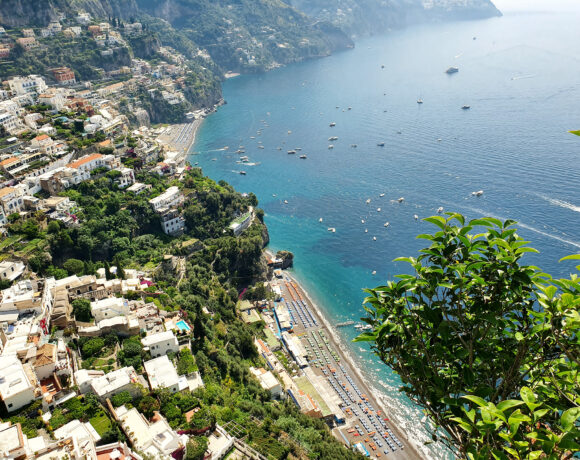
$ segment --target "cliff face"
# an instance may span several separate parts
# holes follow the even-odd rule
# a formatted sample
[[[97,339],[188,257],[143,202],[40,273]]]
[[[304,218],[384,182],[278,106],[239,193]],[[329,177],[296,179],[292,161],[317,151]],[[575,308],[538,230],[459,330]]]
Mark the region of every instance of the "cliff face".
[[[35,26],[40,27],[46,26],[51,21],[57,19],[60,12],[69,16],[73,13],[82,10],[90,13],[93,17],[106,18],[115,16],[125,19],[138,15],[139,11],[135,0],[0,0],[0,24],[9,27]]]
[[[399,28],[416,23],[448,20],[469,19],[478,19],[502,15],[490,0],[285,0],[292,6],[317,19],[330,22],[352,36],[377,34],[395,28]]]

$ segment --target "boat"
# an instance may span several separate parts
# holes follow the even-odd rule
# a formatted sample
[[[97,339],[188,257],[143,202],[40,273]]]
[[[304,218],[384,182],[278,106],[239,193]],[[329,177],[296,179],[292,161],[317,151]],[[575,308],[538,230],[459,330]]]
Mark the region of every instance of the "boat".
[[[328,147],[328,149],[333,149],[334,147],[334,145],[330,144]]]
[[[389,222],[385,222],[384,227],[387,227],[391,224]]]
[[[483,190],[478,190],[480,191],[472,192],[473,197],[474,196],[479,196],[483,195],[484,191],[483,193]]]
[[[398,134],[402,134],[402,130],[398,130],[397,133]]]
[[[357,144],[351,144],[351,148],[357,148]]]
[[[235,152],[238,154],[242,154],[245,153],[245,150],[243,149],[239,149]]]
[[[437,142],[441,142],[442,140],[443,139],[439,138],[438,137]]]
[[[300,151],[303,149],[299,147],[296,147],[295,149],[296,151]]]
[[[249,157],[247,156],[242,156],[241,158],[240,156],[240,161],[243,162],[247,162],[249,161]]]
[[[423,104],[423,100],[420,98],[418,99],[417,100],[417,104]]]
[[[288,129],[287,134],[291,134],[292,132],[293,131],[289,130]]]
[[[331,127],[335,127],[336,125],[336,123],[335,122],[331,122],[329,126]]]
[[[276,194],[272,194],[273,198],[274,197],[278,196]]]
[[[468,105],[464,105],[460,108],[462,108],[462,110],[466,110],[470,109],[470,106]]]
[[[250,136],[250,139],[255,139],[255,137],[254,136]]]
[[[376,273],[376,270],[373,270],[372,273],[372,275],[376,275],[377,271]]]
[[[365,222],[364,218],[363,220],[362,218],[361,223],[364,224]]]
[[[383,65],[381,65],[381,69],[384,69],[386,67]]]
[[[357,329],[361,329],[365,326],[362,324],[358,323],[354,325],[354,328]]]
[[[296,154],[296,151],[294,150],[288,150],[287,153],[290,154]]]
[[[228,150],[229,148],[229,146],[225,146],[224,148],[223,146],[223,150]]]
[[[263,145],[259,145],[258,148],[263,149],[264,149],[264,146]]]
[[[327,230],[330,232],[335,233],[336,231],[336,229],[332,227],[329,227]]]
[[[338,140],[338,137],[334,136],[330,137],[329,137],[328,141],[334,141]]]
[[[376,144],[378,145],[376,146],[383,147],[385,146],[385,143],[383,142],[380,142]]]
[[[373,241],[376,241],[377,239],[375,235],[373,238]]]
[[[419,219],[417,218],[419,218],[417,214],[414,214],[414,219],[417,220]]]
[[[323,217],[319,218],[319,222],[322,223],[323,222],[323,218],[321,218]]]
[[[363,232],[368,233],[368,229],[364,229],[366,230]]]
[[[443,207],[439,207],[437,210],[437,213],[442,213],[444,209]]]
[[[307,159],[307,155],[303,154],[298,157],[301,159]]]
[[[385,193],[382,193],[378,196],[383,197],[385,196]]]
[[[362,326],[361,330],[371,330],[372,328],[372,326],[368,324],[363,326]]]
[[[354,324],[354,321],[350,320],[348,321],[347,321],[336,324],[336,327],[344,327],[349,326]]]
[[[284,200],[284,204],[288,204],[288,201],[286,200]]]
[[[450,66],[446,71],[447,74],[453,74],[459,72],[459,69],[457,67],[453,66]]]
[[[366,200],[366,204],[370,204],[371,200],[370,198]]]
[[[404,197],[399,197],[397,201],[400,203],[404,202],[405,198],[404,200]]]
[[[352,110],[352,107],[349,107],[346,109],[351,110]]]
[[[381,207],[377,208],[377,212],[381,212],[381,208],[379,208]]]
[[[244,170],[238,172],[240,173],[238,174],[242,175],[246,175],[247,174],[246,171],[242,171]]]
[[[281,147],[277,147],[277,150],[280,151],[283,149]]]

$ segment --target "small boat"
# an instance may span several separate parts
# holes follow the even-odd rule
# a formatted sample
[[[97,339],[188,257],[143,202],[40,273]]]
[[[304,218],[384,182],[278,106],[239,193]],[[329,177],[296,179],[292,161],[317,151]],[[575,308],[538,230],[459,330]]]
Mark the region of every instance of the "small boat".
[[[355,325],[354,328],[357,329],[361,329],[365,326],[364,325],[359,323]]]
[[[363,232],[368,233],[368,229],[364,229],[366,230]]]
[[[472,192],[473,197],[474,196],[479,196],[483,195],[484,191],[482,190],[478,190],[480,191]]]
[[[331,141],[335,141],[338,140],[338,137],[334,136],[331,137],[327,140]]]
[[[254,136],[250,136],[250,139],[255,139],[255,137]]]
[[[357,148],[357,144],[351,144],[351,148]]]
[[[281,147],[277,147],[277,150],[280,151],[283,149]]]
[[[321,218],[323,217],[319,218],[319,223],[322,223],[323,222],[323,218]]]
[[[245,150],[243,149],[239,149],[235,152],[238,154],[242,154],[245,153]]]
[[[336,231],[336,229],[332,227],[329,227],[327,230],[330,232],[335,233]]]
[[[385,196],[385,193],[382,193],[378,196],[383,197]]]
[[[225,146],[224,148],[223,146],[223,150],[228,150],[229,148],[229,146]]]
[[[373,238],[373,241],[376,241],[377,239],[375,235]]]
[[[402,130],[398,130],[397,133],[398,134],[402,134]]]
[[[295,149],[296,151],[300,151],[303,149],[299,147],[296,147]]]
[[[298,157],[301,159],[307,159],[307,156],[304,154],[303,154]]]
[[[397,201],[400,203],[404,202],[405,198],[404,200],[404,197],[399,197]]]
[[[273,197],[277,197],[277,194],[272,194]]]
[[[437,210],[437,213],[442,213],[444,209],[443,207],[439,207]]]
[[[372,270],[372,275],[376,275],[376,270],[374,270],[373,272]]]
[[[286,200],[284,200],[284,204],[288,204],[288,201]]]
[[[377,212],[381,212],[381,208],[379,208],[381,207],[377,208]]]
[[[363,220],[362,218],[361,223],[364,224],[365,222],[364,218]]]
[[[389,227],[390,223],[389,222],[385,222],[384,227]]]
[[[462,110],[466,110],[470,109],[470,106],[468,105],[464,105],[460,108],[462,108]]]
[[[294,150],[288,150],[287,153],[290,154],[296,154],[296,151]]]
[[[368,324],[363,326],[362,326],[361,330],[371,330],[372,328],[372,326]]]
[[[414,219],[417,220],[419,219],[417,218],[419,218],[417,214],[414,214]]]
[[[264,149],[264,146],[263,145],[259,145],[258,148],[263,149]]]
[[[453,74],[459,72],[459,69],[457,67],[453,66],[450,66],[446,71],[447,74]]]
[[[376,146],[383,147],[385,146],[385,143],[383,142],[380,142],[376,144],[378,145]]]
[[[352,107],[349,107],[346,109],[351,110],[352,110]]]
[[[351,320],[336,324],[336,327],[342,327],[349,326],[354,324],[354,321]]]
[[[244,170],[238,172],[240,173],[238,174],[242,175],[246,175],[247,174],[246,171],[242,171]]]
[[[288,129],[287,134],[291,134],[292,132],[293,131],[289,130]]]
[[[366,200],[366,204],[370,204],[371,200],[370,198]]]
[[[249,161],[249,157],[247,156],[241,156],[240,159],[240,161],[244,162],[248,162]]]
[[[423,100],[420,98],[418,99],[417,100],[417,104],[423,104]]]
[[[336,125],[336,123],[335,122],[331,122],[329,126],[331,127],[335,127]]]
[[[333,149],[334,147],[334,145],[330,144],[328,147],[328,149]]]
[[[439,138],[438,137],[437,142],[441,142],[442,140],[443,139]]]
[[[381,65],[381,69],[384,69],[386,67],[383,65]]]

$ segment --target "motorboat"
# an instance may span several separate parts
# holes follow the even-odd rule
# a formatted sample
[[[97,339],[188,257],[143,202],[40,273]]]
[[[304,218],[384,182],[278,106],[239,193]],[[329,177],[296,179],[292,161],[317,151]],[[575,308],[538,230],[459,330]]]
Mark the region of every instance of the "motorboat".
[[[385,196],[385,193],[382,193],[378,196],[383,197]]]
[[[414,219],[417,220],[418,220],[419,216],[416,214],[414,214]]]
[[[335,233],[336,231],[337,230],[333,227],[329,227],[327,230],[330,232]]]
[[[303,154],[298,157],[301,159],[307,159],[307,155]]]
[[[371,200],[370,198],[366,200],[366,204],[370,204]]]
[[[437,210],[437,213],[442,213],[444,209],[443,207],[439,207]]]
[[[460,108],[462,108],[462,110],[466,110],[470,109],[470,106],[468,105],[464,105]]]
[[[390,223],[389,222],[385,222],[384,227],[389,227]]]
[[[459,72],[459,71],[458,67],[452,66],[446,70],[447,75],[448,74],[453,74]]]
[[[378,145],[376,146],[383,147],[385,146],[385,143],[383,142],[380,142],[376,144]]]
[[[329,126],[331,127],[335,127],[336,125],[336,123],[335,122],[331,122]]]
[[[404,197],[399,197],[397,201],[400,203],[404,202],[405,198],[404,200]]]
[[[238,172],[240,173],[238,174],[242,175],[246,175],[247,174],[246,171],[242,171],[244,170]]]
[[[334,147],[334,145],[330,144],[328,147],[328,149],[333,149]]]
[[[483,195],[484,191],[482,190],[478,190],[480,191],[472,192],[473,197],[474,196],[479,196]]]

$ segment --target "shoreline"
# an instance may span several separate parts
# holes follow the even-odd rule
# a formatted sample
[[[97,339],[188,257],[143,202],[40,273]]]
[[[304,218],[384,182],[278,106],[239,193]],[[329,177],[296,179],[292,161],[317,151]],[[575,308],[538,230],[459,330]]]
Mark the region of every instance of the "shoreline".
[[[316,316],[320,321],[322,325],[329,333],[329,340],[342,357],[345,365],[349,368],[360,382],[362,388],[366,389],[368,394],[376,401],[379,409],[390,418],[390,425],[399,438],[407,444],[408,448],[401,452],[405,458],[416,459],[426,459],[430,458],[428,452],[424,452],[419,442],[411,437],[412,435],[403,429],[404,422],[397,417],[391,407],[381,395],[381,391],[376,389],[361,369],[356,363],[351,351],[341,339],[335,328],[331,325],[329,320],[317,303],[313,301],[312,297],[304,288],[295,273],[290,273],[285,270],[283,272],[299,289],[312,307]],[[337,439],[342,442],[344,435],[334,432],[342,427],[331,429]],[[265,253],[273,255],[269,249],[264,249]],[[349,427],[353,423],[347,423],[345,427]]]

